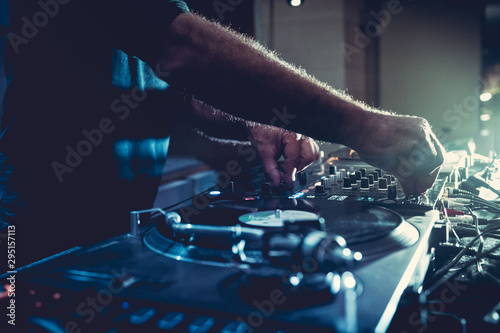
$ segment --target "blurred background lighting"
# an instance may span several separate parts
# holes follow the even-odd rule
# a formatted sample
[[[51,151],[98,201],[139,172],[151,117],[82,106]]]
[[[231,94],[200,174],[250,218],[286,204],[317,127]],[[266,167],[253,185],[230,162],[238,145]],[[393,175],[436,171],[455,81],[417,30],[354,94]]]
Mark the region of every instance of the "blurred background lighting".
[[[480,120],[483,121],[489,121],[491,118],[490,114],[481,114],[480,116]]]
[[[484,93],[483,92],[480,96],[480,100],[484,102],[485,102],[489,101],[492,97],[492,94],[488,92]]]
[[[288,0],[289,4],[294,7],[297,7],[303,4],[303,1],[301,0]]]

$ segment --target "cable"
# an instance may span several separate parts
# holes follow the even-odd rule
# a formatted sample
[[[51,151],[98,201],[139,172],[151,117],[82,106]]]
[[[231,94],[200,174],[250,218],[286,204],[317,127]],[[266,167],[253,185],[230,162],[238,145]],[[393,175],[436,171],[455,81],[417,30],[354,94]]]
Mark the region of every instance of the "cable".
[[[436,280],[439,280],[426,289],[427,294],[429,294],[433,291],[443,283],[456,274],[456,272],[450,277],[445,276],[448,272],[466,253],[479,238],[480,237],[492,231],[500,230],[500,225],[495,225],[486,228],[472,239],[449,263],[440,269],[429,279],[427,283],[430,283]]]
[[[482,250],[484,247],[484,239],[479,228],[478,219],[477,215],[473,213],[472,209],[470,207],[466,207],[468,210],[470,215],[472,216],[475,227],[476,232],[479,237],[480,243],[478,247],[478,249],[476,253],[476,266],[477,268],[479,273],[483,274],[484,271],[481,264],[481,258]]]
[[[461,326],[462,332],[462,333],[466,333],[467,331],[467,321],[465,318],[459,317],[456,315],[452,313],[446,312],[442,312],[429,310],[428,313],[430,314],[443,316],[447,316],[452,317],[452,318],[457,320]]]

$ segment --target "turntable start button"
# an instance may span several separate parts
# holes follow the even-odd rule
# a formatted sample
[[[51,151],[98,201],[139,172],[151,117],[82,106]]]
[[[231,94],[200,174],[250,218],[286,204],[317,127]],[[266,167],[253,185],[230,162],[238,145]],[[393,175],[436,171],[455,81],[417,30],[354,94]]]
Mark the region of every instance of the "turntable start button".
[[[184,320],[185,316],[183,313],[175,312],[170,312],[158,320],[158,328],[166,330],[169,330],[174,328],[180,323]]]
[[[190,324],[188,328],[188,332],[191,333],[205,333],[209,331],[213,326],[215,323],[215,319],[211,317],[199,317]]]
[[[149,308],[145,307],[140,309],[132,314],[131,314],[129,319],[130,323],[139,325],[143,324],[150,319],[156,314],[156,310],[152,308]]]
[[[246,333],[250,332],[250,331],[247,324],[243,322],[235,321],[231,321],[233,322],[228,323],[221,331],[220,333]]]

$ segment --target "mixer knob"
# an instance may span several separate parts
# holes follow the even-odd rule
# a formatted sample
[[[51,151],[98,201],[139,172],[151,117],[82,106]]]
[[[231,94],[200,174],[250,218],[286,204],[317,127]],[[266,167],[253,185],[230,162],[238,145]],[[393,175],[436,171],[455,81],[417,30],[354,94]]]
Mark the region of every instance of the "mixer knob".
[[[335,165],[330,165],[329,170],[330,175],[335,174],[336,174],[337,170],[337,166]]]
[[[343,179],[342,172],[338,171],[336,174],[336,178],[337,182],[342,182]]]
[[[369,184],[369,179],[366,177],[362,177],[361,180],[361,190],[368,190],[370,189]]]
[[[388,186],[387,183],[387,179],[385,178],[380,178],[379,181],[379,189],[382,190],[387,190]]]
[[[366,170],[367,172],[366,168],[360,168],[359,170],[361,173],[362,177],[366,177]]]
[[[337,181],[337,174],[336,176],[337,172],[336,174],[332,175],[329,176],[331,186],[332,185],[336,185]]]
[[[393,200],[397,198],[397,189],[396,185],[391,185],[389,186],[388,187],[388,198]]]
[[[362,177],[362,172],[360,171],[356,171],[355,174],[355,178],[357,182],[360,182]]]
[[[324,186],[322,185],[317,185],[315,188],[315,192],[316,194],[320,194],[324,193]]]
[[[369,174],[367,177],[369,181],[369,185],[370,187],[374,186],[374,176],[373,174]]]
[[[324,188],[325,189],[329,189],[331,188],[330,184],[331,186],[330,180],[329,178],[323,177],[322,180],[322,185]]]
[[[381,176],[382,178],[382,170],[380,169],[375,169],[375,171],[380,179]]]
[[[341,173],[341,179],[342,179],[346,177],[348,177],[346,169],[341,169],[339,170]]]
[[[374,182],[378,182],[379,180],[379,176],[377,172],[373,172],[370,174],[372,174],[374,178]]]
[[[264,182],[262,185],[261,191],[261,195],[265,197],[270,196],[271,196],[271,184],[268,182]]]
[[[391,185],[392,181],[392,179],[390,175],[386,175],[385,177],[387,180],[387,184],[390,185]]]
[[[343,189],[352,189],[351,180],[351,178],[345,177],[343,180]]]

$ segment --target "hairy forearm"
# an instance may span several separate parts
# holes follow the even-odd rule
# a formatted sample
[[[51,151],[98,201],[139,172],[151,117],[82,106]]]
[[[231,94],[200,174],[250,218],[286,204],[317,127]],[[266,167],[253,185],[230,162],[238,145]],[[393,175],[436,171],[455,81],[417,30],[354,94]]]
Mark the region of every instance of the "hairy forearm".
[[[359,133],[362,122],[368,131],[370,124],[369,118],[373,116],[370,108],[352,100],[346,95],[318,81],[304,72],[286,63],[256,43],[218,25],[191,14],[183,14],[176,18],[170,28],[168,39],[164,41],[163,53],[154,65],[158,65],[162,71],[170,73],[168,79],[169,83],[182,86],[198,98],[224,111],[239,117],[286,128],[322,140],[343,143],[355,148],[360,145],[355,132]]]
[[[224,140],[247,141],[249,140],[249,134],[247,128],[249,122],[241,118],[223,112],[195,98],[191,98],[186,104],[186,116],[190,119],[190,123],[194,126],[201,132],[208,137],[223,139],[219,142],[224,142]]]

